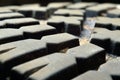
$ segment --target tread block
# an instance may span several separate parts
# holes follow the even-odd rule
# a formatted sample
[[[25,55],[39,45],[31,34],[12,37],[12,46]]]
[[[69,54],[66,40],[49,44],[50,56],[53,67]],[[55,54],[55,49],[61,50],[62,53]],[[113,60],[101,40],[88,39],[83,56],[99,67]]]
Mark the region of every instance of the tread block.
[[[65,48],[69,48],[74,47],[79,45],[79,41],[78,38],[70,34],[66,33],[60,33],[58,34],[50,35],[42,37],[41,40],[45,41],[47,44],[49,54],[50,53],[56,52],[61,50]]]
[[[106,17],[97,17],[96,25],[95,26],[97,27],[106,28],[110,30],[116,29],[111,25],[113,24],[110,22],[110,18]]]
[[[52,26],[56,28],[59,33],[64,32],[65,32],[75,35],[79,36],[81,31],[81,24],[82,20],[81,17],[76,18],[74,17],[70,17],[58,16],[54,16],[48,20],[47,23],[47,24]]]
[[[22,30],[24,33],[24,37],[27,38],[42,39],[40,38],[47,35],[51,35],[56,33],[57,32],[55,28],[51,26],[47,25],[33,25],[29,26],[24,26],[19,29]]]
[[[86,71],[98,68],[99,66],[100,65],[105,62],[105,54],[106,54],[104,49],[93,44],[84,44],[86,45],[79,46],[72,48],[67,51],[67,54],[71,54],[71,55],[75,56],[78,66],[79,72],[80,74]],[[97,62],[96,60],[97,58]]]
[[[33,17],[37,19],[43,19],[44,20],[48,18],[49,16],[49,9],[46,7],[41,7],[37,5],[32,5],[34,6],[30,5],[26,5],[22,6],[20,9],[19,7],[17,11],[21,13],[27,17]]]
[[[61,53],[55,53],[53,54],[52,54],[39,58],[36,59],[25,63],[14,67],[12,70],[11,76],[11,80],[16,80],[17,77],[17,80],[24,80],[30,76],[31,75],[43,68],[45,68],[45,67],[50,65],[48,64],[53,64],[53,63],[65,58],[69,56]],[[70,59],[75,60],[73,58]],[[69,57],[71,57],[70,54]],[[47,74],[50,75],[52,74]]]
[[[28,79],[26,80],[69,80],[74,77],[78,74],[77,71],[77,67],[76,63],[75,58],[69,55],[64,54],[60,53],[62,54],[54,54],[47,59],[50,61],[50,64],[49,64],[36,72],[34,74],[30,75]],[[73,74],[70,74],[71,73]]]
[[[13,80],[17,80],[15,79],[19,80],[23,80],[27,79],[30,75],[36,72],[42,68],[48,65],[50,62],[46,57],[47,56],[39,58],[38,58],[28,62],[22,64],[14,67],[13,68],[11,72],[11,73],[10,79]]]
[[[120,31],[118,30],[114,31],[112,31],[111,34],[110,39],[111,37],[111,44],[112,48],[111,51],[112,49],[112,54],[119,56],[120,56],[120,48],[119,50],[120,46],[120,36],[119,38],[120,34]]]
[[[0,44],[2,44],[15,41],[19,40],[24,39],[23,34],[23,32],[17,29],[12,29],[8,28],[6,29],[0,29]]]
[[[71,19],[72,19],[80,21],[80,22],[84,20],[84,18],[82,17],[74,16],[70,16],[66,18]]]
[[[54,15],[50,17],[53,19],[57,19],[62,20],[63,18],[76,20],[80,21],[80,22],[84,20],[84,18],[83,17],[73,16],[62,16]]]
[[[88,17],[92,17],[99,16],[106,12],[107,10],[111,9],[116,8],[116,5],[111,3],[102,3],[104,4],[100,4],[90,7],[86,8],[86,16]]]
[[[0,14],[3,13],[12,13],[14,11],[7,9],[2,9],[0,6]]]
[[[28,4],[24,4],[19,7],[32,7],[37,8],[42,6],[38,3],[30,3]]]
[[[120,45],[120,40],[119,35],[120,37],[120,31],[118,30],[112,31],[102,28],[96,28],[92,38],[91,40],[91,44],[92,43],[104,48],[107,52],[112,54],[117,55],[119,56],[120,54],[119,55],[120,51],[119,49]]]
[[[86,72],[81,75],[80,75],[73,79],[71,80],[111,80],[113,79],[109,76],[111,75],[109,75],[104,72],[92,71],[88,71]]]
[[[5,28],[6,24],[4,21],[0,21],[0,29]]]
[[[49,9],[46,7],[38,7],[40,8],[35,8],[33,11],[34,15],[33,16],[34,18],[39,19],[45,20],[48,19],[49,15],[50,17],[49,13]]]
[[[47,50],[46,43],[42,41],[38,40],[30,39],[25,39],[27,40],[23,40],[9,43],[8,44],[4,44],[0,46],[1,50],[0,52],[4,52],[0,54],[0,66],[2,66],[2,69],[0,69],[1,70],[0,73],[4,75],[2,76],[6,76],[9,75],[11,68],[15,66],[23,63],[28,61],[42,56],[47,55]]]
[[[9,11],[10,12],[10,11],[15,12],[20,6],[17,6],[17,5],[2,6],[2,7],[0,7],[0,9],[2,9],[4,11],[5,10],[6,11],[8,12]],[[9,10],[11,10],[9,11]],[[4,10],[3,9],[4,9]],[[8,11],[7,11],[8,10]]]
[[[0,16],[0,20],[10,19],[17,18],[23,18],[24,16],[22,14],[15,12],[11,13],[1,13]]]
[[[6,24],[6,27],[9,28],[19,28],[23,26],[34,25],[40,24],[39,23],[39,21],[33,18],[22,18],[16,19],[18,18],[14,19],[10,19],[4,20]]]
[[[67,20],[66,18],[65,25],[66,25],[65,28],[65,32],[69,33],[73,35],[79,36],[81,32],[81,25],[80,21],[74,20],[72,18],[72,20],[68,18]]]
[[[60,8],[64,8],[66,6],[72,4],[69,2],[52,2],[48,4],[48,8],[58,8],[56,9]]]
[[[48,19],[47,22],[48,25],[55,27],[58,33],[64,32],[65,26],[64,21],[58,20],[59,19],[50,18],[52,19]]]
[[[116,18],[120,18],[120,9],[115,9],[107,11],[107,16],[109,17]]]
[[[50,11],[49,14],[52,15],[57,9],[64,8],[71,4],[70,2],[52,2],[48,4],[47,7]]]
[[[31,6],[30,8],[28,7],[20,7],[22,8],[18,8],[17,11],[18,12],[22,14],[26,17],[32,17],[33,16],[33,12]]]
[[[111,60],[110,60],[102,65],[100,66],[99,71],[102,71],[103,73],[103,71],[108,73],[110,75],[112,75],[110,76],[114,79],[112,80],[120,80],[120,58],[115,59]]]
[[[83,10],[75,10],[63,9],[59,9],[53,13],[55,14],[53,15],[64,16],[80,16],[84,17],[84,15],[85,11]]]
[[[86,9],[88,7],[93,6],[98,4],[94,2],[79,2],[71,5],[69,5],[66,7],[69,9]]]
[[[106,28],[110,30],[120,30],[120,21],[119,23],[120,19],[119,18],[115,18],[101,17],[97,17],[96,25],[95,26],[97,27]]]
[[[33,10],[40,7],[40,5],[38,4],[25,4],[16,9],[16,11],[22,14],[26,17],[33,17],[33,14],[34,16]]]
[[[109,30],[102,28],[95,28],[94,33],[91,40],[91,43],[95,44],[103,48],[108,52],[112,52],[109,50],[111,49],[110,45],[111,47],[110,43],[110,39],[109,35],[110,37]]]

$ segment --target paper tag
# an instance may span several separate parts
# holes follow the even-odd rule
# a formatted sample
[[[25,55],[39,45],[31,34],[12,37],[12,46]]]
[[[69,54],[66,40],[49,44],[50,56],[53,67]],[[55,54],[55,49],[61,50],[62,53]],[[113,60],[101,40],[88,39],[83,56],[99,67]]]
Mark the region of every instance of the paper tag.
[[[96,24],[95,20],[86,20],[84,23],[83,27],[86,26],[87,26],[92,29],[95,27],[95,22]]]
[[[88,41],[91,37],[93,30],[95,26],[95,22],[96,24],[95,20],[86,20],[84,23],[83,27],[82,36],[84,38],[88,39]]]

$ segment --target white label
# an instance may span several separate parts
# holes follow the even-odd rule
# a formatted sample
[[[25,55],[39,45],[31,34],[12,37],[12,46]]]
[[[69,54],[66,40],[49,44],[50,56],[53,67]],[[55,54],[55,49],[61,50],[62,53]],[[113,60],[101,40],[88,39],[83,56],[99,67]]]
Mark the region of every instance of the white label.
[[[83,37],[89,39],[90,39],[91,36],[94,28],[95,26],[95,22],[96,24],[95,20],[86,20],[84,23],[83,27],[82,36]]]
[[[87,26],[92,29],[93,28],[95,27],[95,22],[96,24],[95,20],[86,20],[84,23],[83,27],[86,26]]]

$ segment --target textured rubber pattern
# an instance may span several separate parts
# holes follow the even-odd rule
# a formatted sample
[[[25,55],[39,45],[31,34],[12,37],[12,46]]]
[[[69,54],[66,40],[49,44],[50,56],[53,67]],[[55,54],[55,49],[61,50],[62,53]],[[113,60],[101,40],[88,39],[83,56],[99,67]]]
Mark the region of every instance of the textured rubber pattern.
[[[48,35],[56,34],[57,32],[55,28],[51,26],[47,25],[32,25],[28,26],[23,26],[19,29],[22,30],[24,34],[24,38],[27,38],[25,39],[30,38],[37,39],[41,39],[41,37]]]
[[[120,37],[120,31],[119,30],[111,31],[107,29],[101,28],[96,28],[93,36],[91,40],[91,43],[95,44],[104,48],[105,50],[106,48],[106,51],[112,54],[116,55],[120,55],[119,52],[120,54],[120,48],[119,50],[120,46],[120,40],[119,35]]]
[[[0,73],[1,74],[5,76],[8,76],[10,73],[11,68],[15,66],[23,63],[30,60],[46,55],[47,55],[47,50],[46,43],[39,40],[29,39],[25,39],[27,40],[23,40],[9,43],[1,45],[0,48],[1,49],[0,52],[2,52],[0,55],[0,66],[2,66],[0,70],[1,70]]]

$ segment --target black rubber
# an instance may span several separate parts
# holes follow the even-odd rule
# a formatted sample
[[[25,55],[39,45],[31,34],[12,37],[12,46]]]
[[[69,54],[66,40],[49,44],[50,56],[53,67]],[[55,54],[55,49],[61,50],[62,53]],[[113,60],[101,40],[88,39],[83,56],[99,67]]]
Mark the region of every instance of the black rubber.
[[[48,35],[56,34],[57,32],[55,28],[51,26],[47,25],[32,25],[28,26],[23,26],[19,29],[22,30],[24,34],[24,38],[27,38],[25,39],[30,38],[37,39],[41,39],[41,37]]]
[[[47,50],[46,43],[42,41],[38,40],[30,39],[25,39],[27,40],[23,40],[9,43],[1,45],[0,48],[1,48],[0,52],[2,52],[0,55],[0,66],[2,66],[0,70],[1,70],[0,73],[1,74],[4,76],[8,76],[10,73],[11,68],[15,66],[23,63],[28,61],[42,56],[47,55]]]
[[[8,19],[4,20],[6,24],[6,27],[9,28],[19,28],[23,26],[34,25],[40,24],[39,21],[33,18],[18,18],[20,19],[17,18],[15,19]]]
[[[60,33],[58,34],[50,35],[42,37],[41,40],[46,42],[47,44],[48,52],[50,53],[57,52],[66,48],[71,48],[79,45],[79,39],[76,37],[70,34],[66,33]]]
[[[120,37],[120,31],[118,30],[112,31],[102,28],[96,28],[94,32],[93,36],[91,40],[91,43],[95,44],[102,47],[109,53],[116,55],[120,55],[119,52],[120,54],[120,48],[119,50],[120,44],[120,40],[119,35]]]
[[[100,66],[99,71],[103,72],[101,71],[103,71],[108,73],[113,79],[114,80],[120,80],[120,76],[119,72],[120,74],[119,68],[120,70],[120,63],[119,65],[120,61],[120,58],[118,58],[116,59],[110,60],[106,63]]]
[[[112,79],[109,74],[108,74],[105,72],[91,71],[86,71],[88,72],[81,74],[83,75],[80,75],[73,79],[71,80],[112,80]],[[98,77],[99,77],[99,78],[98,79]]]
[[[103,64],[106,60],[105,57],[106,53],[104,49],[100,47],[93,44],[87,44],[85,45],[79,46],[72,48],[67,51],[67,54],[71,54],[71,55],[75,56],[77,62],[79,74],[83,73],[89,70],[93,70],[98,68],[99,66],[99,65]]]

